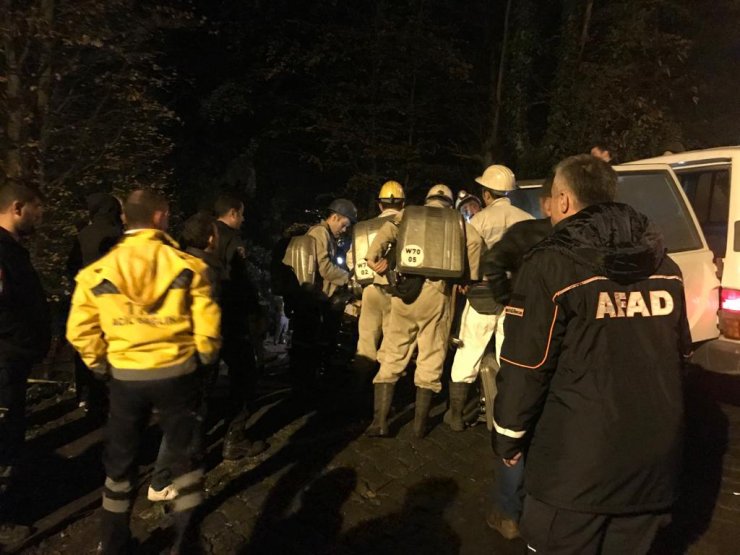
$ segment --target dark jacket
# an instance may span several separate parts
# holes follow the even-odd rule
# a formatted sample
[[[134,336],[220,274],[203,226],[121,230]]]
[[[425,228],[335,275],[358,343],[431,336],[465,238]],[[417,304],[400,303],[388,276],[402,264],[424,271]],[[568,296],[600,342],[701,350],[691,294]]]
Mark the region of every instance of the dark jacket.
[[[207,264],[207,269],[206,275],[211,285],[213,299],[221,306],[221,283],[223,276],[223,269],[220,261],[215,253],[206,251],[193,247],[189,247],[185,249],[187,253],[200,259]]]
[[[247,266],[246,246],[241,237],[239,231],[232,228],[221,221],[217,221],[219,237],[217,250],[215,254],[222,267],[221,296],[223,309],[222,324],[224,334],[239,333],[246,333],[250,316],[254,317],[259,311],[257,291],[249,276]]]
[[[525,255],[552,231],[551,220],[547,219],[525,220],[512,225],[504,234],[501,239],[483,254],[481,261],[481,271],[487,280],[496,302],[505,305],[509,302],[514,281]]]
[[[506,312],[505,331],[495,408],[494,450],[505,459],[528,447],[525,488],[534,497],[550,505],[576,511],[611,514],[652,511],[670,507],[676,495],[682,444],[682,365],[691,348],[681,273],[676,264],[666,255],[661,235],[646,217],[624,204],[610,203],[591,206],[561,222],[525,258]]]
[[[73,278],[82,268],[99,259],[118,243],[123,234],[120,202],[110,194],[102,193],[96,193],[87,197],[90,222],[79,233],[75,241],[67,263],[68,275]]]
[[[17,361],[25,363],[39,362],[46,354],[50,346],[51,332],[50,316],[45,294],[38,276],[31,263],[29,252],[5,229],[0,228],[0,363]]]

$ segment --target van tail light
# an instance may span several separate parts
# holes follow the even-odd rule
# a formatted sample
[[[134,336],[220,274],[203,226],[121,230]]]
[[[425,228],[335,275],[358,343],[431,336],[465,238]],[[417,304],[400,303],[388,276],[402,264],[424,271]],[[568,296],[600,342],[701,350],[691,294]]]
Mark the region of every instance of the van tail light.
[[[722,288],[720,300],[719,327],[724,336],[730,339],[740,339],[740,290]]]

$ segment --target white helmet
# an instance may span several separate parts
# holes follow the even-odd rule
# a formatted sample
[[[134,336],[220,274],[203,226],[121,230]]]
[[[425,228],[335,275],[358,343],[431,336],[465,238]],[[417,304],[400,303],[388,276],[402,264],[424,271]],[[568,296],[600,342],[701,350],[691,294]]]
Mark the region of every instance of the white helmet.
[[[451,207],[454,202],[453,198],[453,194],[451,190],[447,185],[441,184],[437,184],[432,186],[428,192],[425,200],[428,201],[433,199],[437,199],[446,201]]]
[[[490,165],[483,173],[483,175],[474,180],[484,187],[493,191],[503,193],[516,190],[515,176],[513,172],[507,167],[503,165]]]

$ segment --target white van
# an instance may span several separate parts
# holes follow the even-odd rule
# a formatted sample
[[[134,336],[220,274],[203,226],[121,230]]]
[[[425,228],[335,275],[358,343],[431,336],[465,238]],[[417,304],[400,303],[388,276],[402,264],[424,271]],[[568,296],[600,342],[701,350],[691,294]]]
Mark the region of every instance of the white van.
[[[674,154],[632,162],[623,167],[640,168],[657,164],[665,165],[671,168],[692,206],[701,230],[713,254],[721,286],[708,298],[702,299],[703,290],[699,288],[685,276],[687,298],[697,307],[704,300],[708,310],[719,304],[715,319],[715,337],[697,346],[693,361],[708,370],[721,373],[740,374],[740,146],[715,148]]]
[[[712,224],[706,228],[710,241],[708,245],[701,223],[688,201],[697,195],[687,196],[679,181],[684,175],[681,170],[675,171],[671,162],[663,158],[641,161],[614,167],[619,176],[617,201],[629,204],[652,219],[661,230],[670,256],[679,266],[683,274],[687,301],[687,312],[695,349],[694,362],[709,370],[726,373],[740,372],[740,329],[740,265],[736,264],[737,277],[734,282],[737,288],[737,322],[721,335],[718,323],[720,284],[715,263],[716,253],[723,249],[721,225],[713,221],[719,211],[708,212],[707,222]],[[519,182],[520,189],[511,194],[512,203],[540,218],[536,196],[542,180]],[[704,186],[706,179],[713,185],[721,182],[721,177],[695,177]],[[708,194],[700,187],[696,187],[688,192],[701,189],[701,195]],[[690,183],[693,178],[686,174],[685,183]],[[722,294],[728,299],[736,299],[727,293]],[[724,229],[727,229],[727,216],[725,212]],[[735,153],[740,159],[740,147]],[[714,202],[720,203],[719,194]],[[738,220],[740,220],[740,207],[738,207]]]

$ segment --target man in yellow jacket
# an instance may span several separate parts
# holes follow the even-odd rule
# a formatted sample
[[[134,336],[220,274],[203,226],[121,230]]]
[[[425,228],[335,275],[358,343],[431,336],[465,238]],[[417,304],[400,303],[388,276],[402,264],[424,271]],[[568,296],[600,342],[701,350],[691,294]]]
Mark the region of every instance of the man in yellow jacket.
[[[143,430],[154,407],[159,412],[159,424],[167,438],[174,487],[179,493],[174,502],[177,551],[184,538],[194,509],[202,500],[202,469],[197,467],[198,454],[189,453],[193,436],[201,427],[196,424],[200,385],[196,372],[198,366],[216,361],[220,345],[220,310],[213,299],[205,263],[179,250],[177,245],[165,232],[168,222],[168,206],[164,197],[152,191],[136,190],[129,196],[124,206],[124,216],[128,230],[121,242],[102,258],[85,268],[78,274],[67,329],[67,337],[90,369],[101,376],[109,376],[110,409],[103,459],[106,475],[103,497],[101,553],[121,553],[130,547],[129,517],[134,498],[135,461]]]

